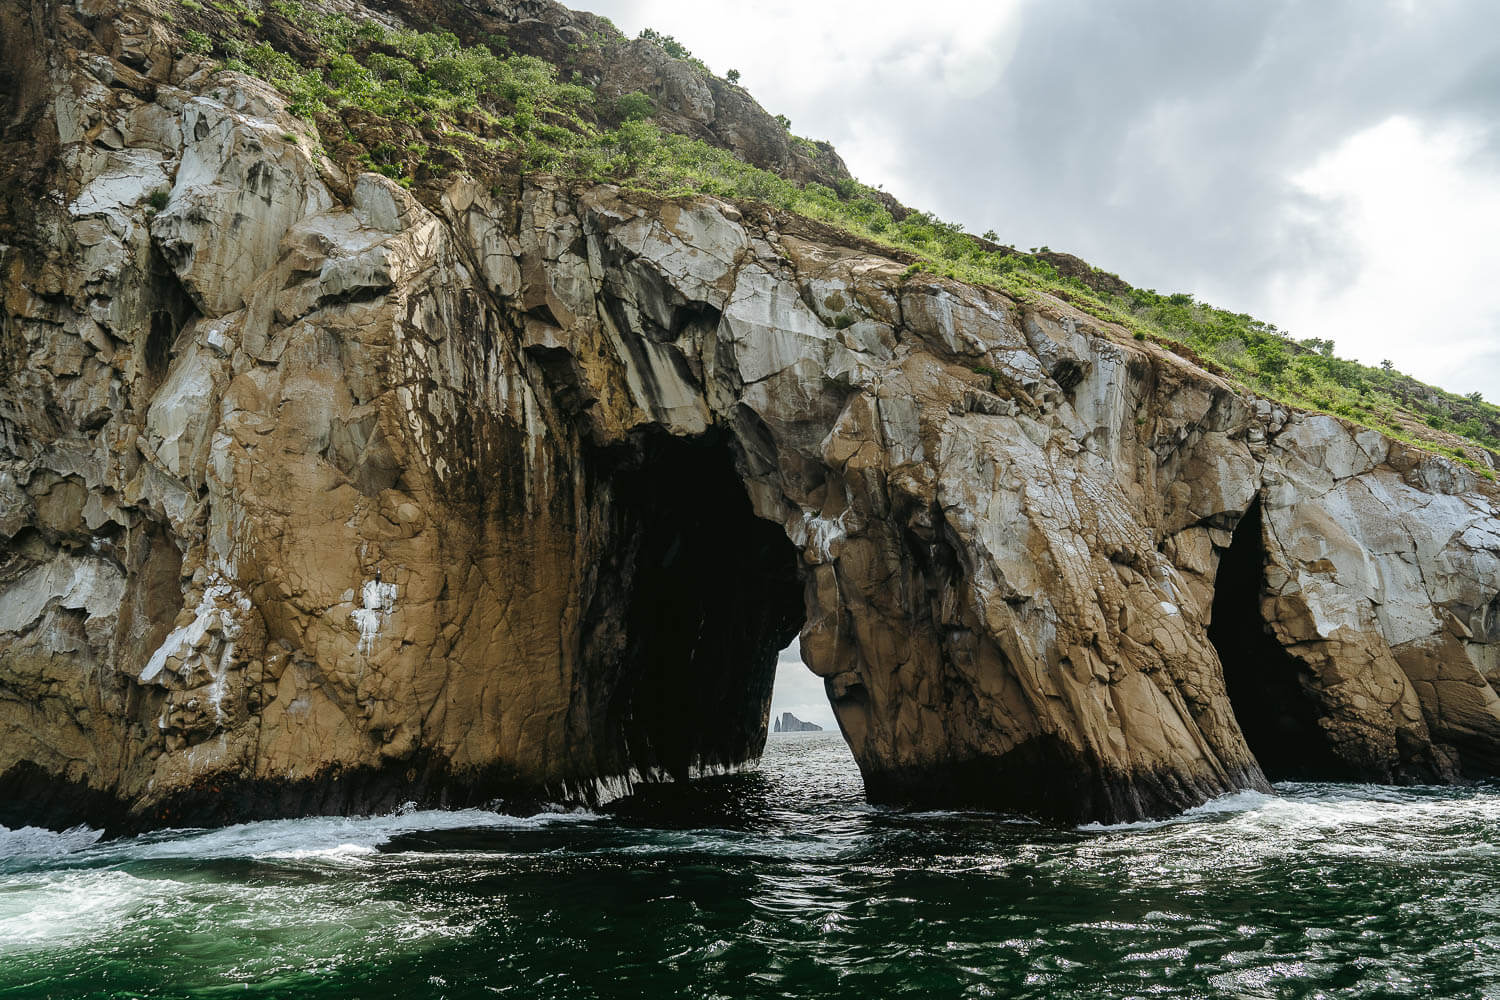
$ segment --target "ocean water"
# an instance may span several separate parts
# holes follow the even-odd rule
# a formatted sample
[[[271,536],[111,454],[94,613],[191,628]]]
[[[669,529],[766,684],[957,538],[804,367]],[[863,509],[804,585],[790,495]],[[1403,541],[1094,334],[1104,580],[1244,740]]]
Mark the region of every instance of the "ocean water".
[[[0,830],[0,997],[522,997],[532,1000],[559,997],[1500,997],[1500,790],[1298,784],[1228,797],[1169,822],[1067,831],[978,813],[901,813],[863,804],[857,770],[836,733],[772,736],[759,770],[657,792],[601,814],[559,812],[520,819],[480,810],[265,822],[211,831],[174,831],[107,843],[91,831]]]

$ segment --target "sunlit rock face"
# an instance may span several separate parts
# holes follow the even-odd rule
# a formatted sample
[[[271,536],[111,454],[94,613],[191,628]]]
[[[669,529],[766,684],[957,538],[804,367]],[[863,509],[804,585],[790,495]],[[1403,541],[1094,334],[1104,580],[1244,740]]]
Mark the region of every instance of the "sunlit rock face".
[[[22,13],[9,14],[15,104],[4,148],[24,151],[3,215],[0,442],[0,822],[105,823],[118,828],[492,799],[598,801],[645,780],[686,777],[755,760],[764,741],[777,653],[798,632],[876,802],[1015,809],[1066,820],[1126,820],[1170,812],[1281,776],[1437,781],[1491,773],[1500,765],[1500,530],[1494,488],[1460,467],[1326,416],[1298,413],[1246,396],[1184,360],[1046,298],[1026,303],[919,273],[818,225],[709,199],[670,200],[531,177],[516,195],[458,179],[424,204],[378,175],[344,177],[303,140],[278,95],[256,81],[152,55],[152,25],[120,21],[113,55],[79,56]]]

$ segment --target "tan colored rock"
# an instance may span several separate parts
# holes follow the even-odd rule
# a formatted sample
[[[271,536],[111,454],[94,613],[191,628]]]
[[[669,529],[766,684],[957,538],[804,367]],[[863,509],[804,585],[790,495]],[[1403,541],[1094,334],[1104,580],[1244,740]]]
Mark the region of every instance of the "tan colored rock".
[[[1018,303],[811,236],[794,222],[706,198],[674,200],[533,178],[515,202],[462,177],[427,205],[375,174],[327,184],[273,91],[242,76],[163,66],[153,31],[140,26],[108,54],[71,59],[38,108],[41,164],[67,198],[38,201],[21,237],[46,253],[3,256],[7,435],[0,439],[0,822],[97,822],[119,827],[476,801],[601,800],[648,781],[740,766],[761,751],[777,651],[799,633],[875,800],[1017,809],[1069,820],[1157,816],[1282,775],[1442,781],[1500,766],[1500,521],[1495,490],[1459,467],[1324,416],[1290,413],[1055,301]],[[734,100],[682,78],[678,114],[713,118]],[[77,54],[94,38],[66,14],[55,30]],[[170,180],[168,206],[152,217],[151,194]]]

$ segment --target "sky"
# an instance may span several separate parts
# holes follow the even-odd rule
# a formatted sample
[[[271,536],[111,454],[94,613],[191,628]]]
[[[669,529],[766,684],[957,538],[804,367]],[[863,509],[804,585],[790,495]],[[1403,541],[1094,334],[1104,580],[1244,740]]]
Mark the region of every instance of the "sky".
[[[798,639],[780,653],[773,696],[772,719],[779,717],[784,711],[789,711],[800,720],[819,724],[829,731],[837,731],[837,726],[825,692],[822,679],[813,674],[803,663],[800,656]]]
[[[1399,369],[1446,388],[1500,401],[1500,3],[1493,0],[1111,0],[930,0],[897,3],[845,0],[570,0],[607,17],[630,36],[649,26],[676,37],[720,75],[733,67],[767,111],[788,115],[795,133],[833,142],[857,178],[976,232],[993,229],[1009,244],[1069,251],[1142,287],[1194,293],[1202,301],[1254,315],[1297,336],[1333,339],[1339,354],[1371,364],[1390,358]]]

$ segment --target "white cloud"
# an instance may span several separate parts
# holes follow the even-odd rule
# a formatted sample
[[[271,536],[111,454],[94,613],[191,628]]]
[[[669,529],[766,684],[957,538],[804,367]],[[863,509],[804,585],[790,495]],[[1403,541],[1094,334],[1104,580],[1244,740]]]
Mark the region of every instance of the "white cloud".
[[[716,72],[740,69],[742,82],[769,112],[788,114],[798,135],[833,141],[857,176],[914,199],[910,176],[902,175],[902,132],[898,122],[867,114],[867,109],[917,97],[940,103],[984,94],[998,84],[1015,51],[1020,23],[1021,0],[994,0],[980,5],[962,0],[930,0],[921,4],[848,0],[770,0],[752,5],[679,0],[583,0],[580,6],[611,18],[629,37],[647,26],[675,37]]]
[[[1003,0],[977,5],[965,0],[930,0],[922,4],[852,0],[764,0],[753,5],[698,2],[694,0],[595,0],[582,6],[612,18],[629,36],[648,26],[675,37],[718,72],[739,68],[752,92],[774,112],[778,98],[824,99],[843,88],[858,89],[875,79],[931,91],[950,99],[982,92],[997,83],[1015,48],[1020,0]]]
[[[801,660],[798,651],[797,640],[780,654],[772,703],[772,719],[789,710],[799,719],[821,725],[825,730],[836,731],[837,727],[822,681]]]
[[[1300,190],[1327,206],[1340,224],[1354,264],[1351,280],[1334,282],[1321,272],[1280,274],[1270,283],[1265,311],[1297,334],[1334,339],[1342,352],[1370,364],[1389,357],[1399,369],[1456,391],[1482,390],[1487,398],[1500,400],[1500,367],[1474,362],[1500,342],[1500,284],[1496,248],[1500,235],[1500,188],[1477,160],[1485,134],[1475,126],[1431,126],[1406,116],[1395,116],[1353,135],[1291,179]]]

